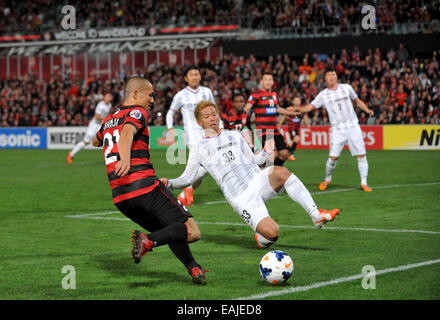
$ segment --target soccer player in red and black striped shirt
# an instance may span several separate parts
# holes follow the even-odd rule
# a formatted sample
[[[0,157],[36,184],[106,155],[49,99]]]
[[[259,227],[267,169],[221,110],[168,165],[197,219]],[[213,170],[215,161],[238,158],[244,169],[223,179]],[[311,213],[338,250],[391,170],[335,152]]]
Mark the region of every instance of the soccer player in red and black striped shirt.
[[[277,127],[277,118],[278,114],[287,115],[294,115],[298,114],[297,112],[288,110],[280,107],[278,104],[277,92],[271,90],[274,83],[273,77],[271,73],[264,73],[260,82],[262,88],[250,96],[243,110],[249,114],[251,108],[255,114],[255,118],[257,133],[260,137],[264,146],[266,139],[274,139],[278,154],[274,161],[274,165],[282,166],[289,156],[288,148],[282,136]]]
[[[288,159],[292,161],[296,160],[294,153],[298,144],[300,140],[300,131],[302,119],[303,118],[301,115],[293,116],[289,116],[283,115],[278,121],[278,127],[281,127],[287,118],[287,126],[292,140],[289,146],[289,152],[290,154]],[[295,97],[293,100],[293,104],[291,107],[295,108],[296,107],[300,107],[301,103],[300,97]],[[307,114],[304,114],[304,121],[307,127],[310,127]]]
[[[224,129],[242,131],[246,125],[250,129],[250,123],[249,118],[247,113],[243,111],[244,103],[244,97],[240,94],[234,94],[232,98],[232,109],[229,110],[221,114],[221,120],[223,121]]]
[[[103,146],[106,167],[113,197],[113,202],[120,211],[133,221],[150,232],[133,231],[132,236],[133,247],[132,252],[132,257],[135,263],[139,263],[143,255],[150,251],[155,247],[167,244],[176,256],[187,268],[195,283],[202,284],[206,282],[205,272],[192,256],[188,243],[200,240],[200,231],[191,214],[159,180],[150,161],[149,148],[149,131],[147,126],[148,112],[154,101],[152,84],[146,79],[135,77],[129,79],[125,86],[125,99],[122,106],[103,120],[103,124],[93,140],[93,146]]]

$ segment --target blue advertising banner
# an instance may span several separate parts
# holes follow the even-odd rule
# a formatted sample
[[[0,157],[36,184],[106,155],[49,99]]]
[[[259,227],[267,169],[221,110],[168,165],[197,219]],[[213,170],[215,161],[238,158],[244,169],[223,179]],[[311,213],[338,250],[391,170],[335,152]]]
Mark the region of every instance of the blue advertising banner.
[[[4,148],[13,149],[47,149],[47,128],[0,128],[0,149]]]

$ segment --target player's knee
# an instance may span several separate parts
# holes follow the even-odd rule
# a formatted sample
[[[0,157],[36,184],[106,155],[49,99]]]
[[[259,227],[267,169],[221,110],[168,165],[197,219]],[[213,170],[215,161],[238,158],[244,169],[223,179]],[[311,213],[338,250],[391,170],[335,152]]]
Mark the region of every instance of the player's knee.
[[[293,140],[296,144],[297,143],[300,141],[300,137],[297,135],[296,135]]]
[[[278,167],[274,167],[275,171],[275,175],[282,185],[283,184],[288,180],[291,174],[291,173],[286,167],[282,166],[276,166]]]
[[[285,161],[288,158],[289,154],[288,150],[284,149],[284,150],[279,151],[279,155],[277,156],[281,159],[280,160],[284,161],[283,160]]]
[[[200,230],[197,225],[198,224],[192,223],[186,223],[187,229],[187,241],[188,243],[195,242],[201,239],[201,234]]]
[[[190,242],[195,242],[201,239],[201,234],[199,230],[189,230],[187,236],[187,242],[192,243]]]

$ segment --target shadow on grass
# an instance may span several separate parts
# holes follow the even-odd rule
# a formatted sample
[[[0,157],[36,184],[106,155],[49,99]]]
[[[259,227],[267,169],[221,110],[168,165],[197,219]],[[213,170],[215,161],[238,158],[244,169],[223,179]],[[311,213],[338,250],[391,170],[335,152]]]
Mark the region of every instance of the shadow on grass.
[[[100,268],[118,276],[125,276],[129,275],[131,276],[142,277],[142,281],[137,281],[129,283],[129,287],[133,288],[144,287],[154,287],[163,284],[164,282],[169,283],[190,283],[191,279],[183,265],[181,268],[176,268],[176,272],[165,271],[149,270],[146,264],[142,265],[142,261],[140,264],[134,264],[127,254],[127,256],[121,256],[115,257],[109,257],[99,256],[94,259],[98,264]]]
[[[263,249],[259,248],[255,240],[251,237],[245,237],[241,235],[227,235],[225,234],[221,235],[217,235],[204,234],[202,237],[202,241],[212,242],[220,245],[227,246],[236,246],[243,249],[258,250],[265,250],[276,249],[283,250],[284,248],[293,249],[307,250],[320,251],[331,251],[327,248],[311,247],[301,246],[281,243],[275,243],[272,247]]]

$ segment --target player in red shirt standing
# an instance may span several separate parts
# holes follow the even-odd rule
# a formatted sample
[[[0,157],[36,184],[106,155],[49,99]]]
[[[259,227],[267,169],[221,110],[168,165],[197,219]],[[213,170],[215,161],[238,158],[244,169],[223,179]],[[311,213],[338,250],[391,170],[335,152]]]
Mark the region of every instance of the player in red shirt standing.
[[[243,138],[244,138],[254,152],[253,135],[249,115],[243,110],[244,106],[244,99],[243,95],[239,94],[234,94],[232,98],[232,109],[229,110],[221,114],[221,119],[223,123],[224,128],[228,130],[236,130],[242,133]]]
[[[289,116],[283,115],[278,122],[278,126],[280,129],[287,118],[287,124],[290,135],[292,140],[290,144],[288,145],[289,149],[289,155],[288,159],[292,161],[296,160],[294,153],[298,144],[300,140],[300,129],[301,125],[302,117],[301,115],[293,116]],[[301,104],[301,100],[298,96],[293,99],[293,107],[299,107]],[[309,127],[308,117],[305,113],[304,118],[305,124]]]
[[[260,82],[261,88],[250,96],[243,110],[250,115],[251,108],[255,114],[255,119],[257,132],[260,137],[263,147],[267,139],[274,139],[276,148],[278,154],[274,161],[274,165],[282,166],[289,156],[289,151],[283,137],[277,127],[277,118],[278,114],[292,116],[296,115],[298,113],[280,107],[278,104],[277,92],[271,90],[274,83],[273,77],[271,73],[264,73]]]
[[[146,233],[136,230],[132,232],[132,240],[133,244],[132,257],[135,263],[139,263],[142,257],[155,247],[167,244],[175,255],[186,267],[194,283],[201,284],[206,283],[205,272],[192,256],[188,243],[198,241],[201,236],[198,226],[190,213],[159,180],[150,161],[149,146],[149,131],[147,126],[148,112],[154,102],[152,85],[148,80],[134,76],[127,81],[124,91],[125,99],[122,106],[103,120],[103,124],[93,140],[93,146],[103,146],[106,167],[115,206],[127,217],[152,233]]]

